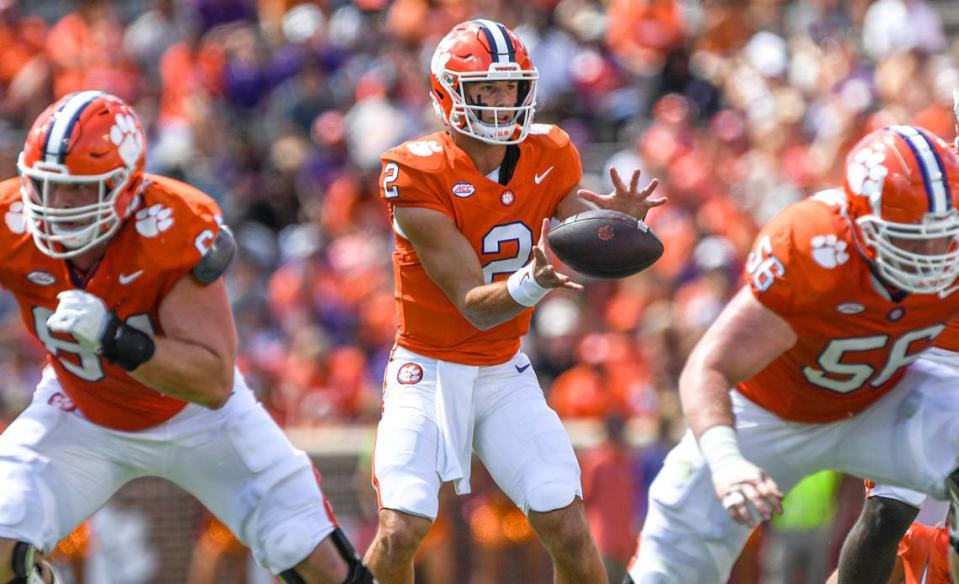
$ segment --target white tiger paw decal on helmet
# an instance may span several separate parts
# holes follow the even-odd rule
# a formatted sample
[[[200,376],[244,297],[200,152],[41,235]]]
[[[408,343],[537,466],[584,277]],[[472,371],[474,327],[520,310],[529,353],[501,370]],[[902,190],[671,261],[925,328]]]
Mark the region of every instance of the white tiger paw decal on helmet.
[[[25,232],[26,228],[25,218],[23,212],[23,201],[16,201],[11,204],[5,216],[5,222],[9,230],[16,234],[21,234]]]
[[[173,225],[174,221],[172,217],[172,209],[166,208],[159,204],[155,204],[151,206],[141,210],[136,213],[136,229],[142,236],[152,238],[167,230]]]
[[[847,167],[847,181],[854,194],[867,196],[871,199],[876,199],[880,196],[888,170],[882,163],[885,159],[885,153],[868,148],[863,148],[854,155],[852,161]]]
[[[110,131],[110,137],[112,142],[118,147],[118,151],[125,164],[129,167],[133,166],[141,155],[144,145],[144,139],[132,116],[123,114],[118,114],[115,119],[115,122]]]
[[[831,269],[844,264],[848,261],[849,255],[846,250],[848,244],[844,241],[838,240],[834,234],[822,235],[813,237],[811,241],[813,259],[824,268]]]

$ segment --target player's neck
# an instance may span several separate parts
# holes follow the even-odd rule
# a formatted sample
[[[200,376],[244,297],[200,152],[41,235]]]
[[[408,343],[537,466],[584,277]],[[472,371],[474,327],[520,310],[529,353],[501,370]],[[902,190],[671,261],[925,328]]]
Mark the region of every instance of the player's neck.
[[[506,153],[506,146],[499,144],[489,144],[452,130],[451,135],[454,143],[459,147],[470,157],[480,174],[487,175],[500,166]]]
[[[68,260],[70,266],[80,275],[86,275],[97,266],[105,254],[106,248],[106,242],[88,251]]]

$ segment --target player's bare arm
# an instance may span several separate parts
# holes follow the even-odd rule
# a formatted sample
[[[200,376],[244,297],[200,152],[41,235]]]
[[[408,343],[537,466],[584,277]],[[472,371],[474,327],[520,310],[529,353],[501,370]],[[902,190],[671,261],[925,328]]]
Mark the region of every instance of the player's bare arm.
[[[156,350],[152,358],[130,373],[133,377],[159,392],[213,408],[222,406],[229,398],[233,384],[234,367],[237,347],[237,337],[224,283],[222,278],[208,285],[202,285],[188,274],[178,282],[160,305],[159,318],[164,335],[155,337]]]
[[[428,275],[443,291],[464,317],[479,330],[487,330],[513,318],[530,307],[519,302],[511,295],[506,281],[485,284],[481,265],[473,249],[451,219],[439,212],[425,208],[397,206],[394,211],[396,221],[413,246]],[[582,286],[556,270],[545,253],[545,237],[549,222],[545,219],[539,241],[532,251],[533,258],[529,266],[531,276],[542,289],[563,288],[582,291]]]
[[[204,287],[188,274],[179,280],[159,306],[159,321],[164,334],[152,337],[120,321],[97,296],[81,290],[70,290],[60,294],[57,311],[46,321],[51,330],[72,335],[90,352],[99,354],[128,371],[132,377],[161,393],[215,409],[225,404],[232,390],[237,340],[231,311],[222,278]]]
[[[668,197],[661,197],[651,198],[659,183],[658,179],[653,179],[644,189],[638,189],[641,172],[638,168],[633,173],[628,186],[624,182],[616,169],[611,167],[609,173],[614,189],[609,195],[603,195],[584,189],[576,189],[567,194],[560,202],[557,208],[556,217],[561,220],[581,212],[596,208],[620,211],[643,221],[650,209],[660,206],[668,202]]]
[[[717,495],[724,503],[733,519],[748,526],[755,523],[748,505],[755,507],[765,519],[769,519],[773,511],[780,512],[783,495],[774,482],[765,472],[742,457],[735,437],[733,412],[729,392],[730,388],[753,376],[796,343],[798,337],[788,323],[766,308],[744,286],[724,310],[692,351],[680,376],[679,389],[684,413],[710,467]]]

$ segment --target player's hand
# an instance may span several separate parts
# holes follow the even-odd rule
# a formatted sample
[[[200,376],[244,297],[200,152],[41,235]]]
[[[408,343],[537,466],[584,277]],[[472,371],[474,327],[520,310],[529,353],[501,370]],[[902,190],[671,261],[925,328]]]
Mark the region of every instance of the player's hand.
[[[103,337],[112,315],[104,303],[99,297],[81,290],[74,289],[62,292],[58,294],[59,303],[55,311],[47,320],[47,325],[52,331],[71,334],[84,350],[97,354],[101,353]]]
[[[761,468],[742,458],[739,462],[727,466],[712,474],[716,494],[729,514],[736,522],[753,527],[765,520],[771,519],[773,513],[782,513],[782,500],[784,496],[772,478]]]
[[[638,190],[641,171],[638,169],[633,172],[628,188],[614,167],[610,167],[609,173],[614,189],[609,195],[601,195],[585,189],[579,189],[576,194],[582,199],[594,204],[601,209],[605,209],[623,212],[638,219],[643,220],[650,209],[665,204],[669,199],[665,197],[650,198],[659,184],[658,179],[653,179],[643,190]]]
[[[546,252],[546,236],[550,225],[550,221],[547,217],[543,222],[540,238],[533,250],[532,272],[537,283],[544,288],[566,288],[578,291],[583,291],[583,286],[573,281],[566,275],[557,271],[550,261]]]

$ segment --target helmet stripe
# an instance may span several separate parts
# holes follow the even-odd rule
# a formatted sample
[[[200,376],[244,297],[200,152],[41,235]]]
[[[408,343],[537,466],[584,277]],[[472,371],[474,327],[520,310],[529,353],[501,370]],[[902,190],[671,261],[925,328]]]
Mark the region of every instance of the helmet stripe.
[[[83,91],[75,94],[67,100],[62,107],[54,116],[54,120],[48,133],[44,147],[45,162],[63,164],[71,134],[81,114],[93,100],[105,94],[100,91]]]
[[[509,62],[516,62],[516,52],[514,44],[505,26],[499,23],[495,23],[501,32],[506,42]]]
[[[513,45],[503,27],[497,23],[486,19],[478,19],[473,22],[478,24],[480,28],[486,37],[491,49],[491,54],[495,62],[502,63],[514,62],[515,58],[515,51]]]
[[[927,136],[916,128],[911,126],[897,125],[889,128],[902,137],[912,151],[917,161],[922,174],[924,187],[926,192],[929,212],[935,214],[947,213],[952,207],[952,198],[944,167],[940,158],[933,145]]]

